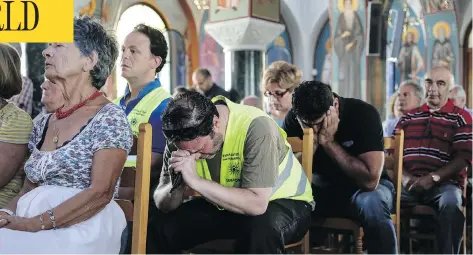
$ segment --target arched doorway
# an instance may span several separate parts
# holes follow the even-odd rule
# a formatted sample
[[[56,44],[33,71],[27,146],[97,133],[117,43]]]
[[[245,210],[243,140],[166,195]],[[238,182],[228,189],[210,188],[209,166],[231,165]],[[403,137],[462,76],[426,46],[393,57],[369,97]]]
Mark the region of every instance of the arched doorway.
[[[208,69],[212,76],[213,80],[216,84],[225,88],[225,60],[223,48],[206,32],[204,26],[208,22],[209,18],[209,11],[205,10],[203,13],[202,20],[200,25],[199,48],[199,67]]]
[[[135,4],[124,11],[119,20],[116,31],[117,39],[119,44],[120,52],[116,66],[119,67],[121,58],[121,47],[125,38],[133,29],[137,25],[143,23],[162,31],[166,39],[169,48],[171,46],[169,42],[168,33],[166,33],[167,28],[165,22],[158,13],[158,12],[151,7],[145,4]],[[166,63],[159,74],[159,78],[163,88],[170,92],[171,92],[171,73],[170,62],[171,49],[169,49],[167,58]],[[116,67],[117,81],[117,97],[123,96],[127,83],[127,82],[121,75],[121,69]]]

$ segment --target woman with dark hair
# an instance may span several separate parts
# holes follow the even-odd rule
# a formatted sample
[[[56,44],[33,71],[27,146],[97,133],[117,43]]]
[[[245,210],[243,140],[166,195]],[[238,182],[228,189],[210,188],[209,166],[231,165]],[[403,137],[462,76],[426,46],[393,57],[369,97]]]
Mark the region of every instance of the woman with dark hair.
[[[125,115],[120,107],[110,102],[100,90],[113,68],[118,55],[117,41],[107,34],[103,26],[87,17],[74,19],[74,43],[53,43],[42,52],[45,59],[45,77],[59,88],[64,98],[64,104],[52,113],[35,119],[33,131],[28,145],[31,155],[24,168],[27,177],[19,194],[4,208],[0,210],[0,253],[118,253],[120,249],[120,239],[126,223],[123,211],[113,199],[117,189],[119,177],[133,142],[131,130]]]
[[[23,171],[19,171],[27,156],[27,146],[33,126],[30,116],[12,103],[7,102],[11,97],[20,93],[22,86],[22,80],[20,72],[20,59],[18,54],[14,48],[6,44],[0,44],[0,208],[2,208],[12,199],[17,195],[21,188],[24,176]]]

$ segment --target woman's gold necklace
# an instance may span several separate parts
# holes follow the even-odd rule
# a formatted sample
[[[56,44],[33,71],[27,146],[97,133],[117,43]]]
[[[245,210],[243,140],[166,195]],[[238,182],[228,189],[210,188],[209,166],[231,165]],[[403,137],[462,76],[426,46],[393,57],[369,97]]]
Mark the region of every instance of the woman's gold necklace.
[[[81,95],[80,99],[81,103],[78,104],[81,104],[82,102],[82,106],[87,105],[90,101],[103,94],[102,92],[98,93],[97,92],[99,91],[97,91],[95,92],[85,100],[85,103],[83,100],[83,96]],[[59,137],[59,129],[54,125],[53,135],[53,139],[52,140],[55,145],[55,149],[59,148],[58,147]],[[69,113],[69,117],[72,113],[72,111],[70,115]],[[64,119],[68,117],[67,115]],[[55,119],[58,120],[60,119]]]
[[[53,137],[52,141],[54,144],[55,149],[59,148],[58,147],[59,139],[59,130],[56,126],[56,124],[54,124],[53,133]],[[82,94],[80,98],[81,100],[79,101],[82,101]],[[56,119],[56,121],[58,120],[60,119]],[[67,115],[66,118],[68,117]]]
[[[52,140],[55,146],[55,150],[56,149],[58,148],[59,136],[59,130],[56,126],[55,124],[54,126],[53,134],[53,138]]]

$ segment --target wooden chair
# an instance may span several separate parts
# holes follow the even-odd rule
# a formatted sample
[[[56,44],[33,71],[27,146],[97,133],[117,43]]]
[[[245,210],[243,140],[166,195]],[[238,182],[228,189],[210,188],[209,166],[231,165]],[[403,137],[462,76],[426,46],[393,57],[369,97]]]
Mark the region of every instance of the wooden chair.
[[[394,139],[390,138],[384,138],[385,158],[393,158],[393,173],[392,180],[395,187],[395,202],[394,211],[391,217],[395,228],[398,248],[398,252],[400,253],[400,245],[401,241],[400,237],[401,229],[400,231],[401,222],[400,218],[401,212],[400,206],[401,200],[401,193],[402,177],[403,163],[404,141],[404,130],[396,131]],[[392,154],[389,152],[393,151]]]
[[[400,192],[397,192],[401,187],[403,160],[404,136],[404,131],[402,130],[396,132],[394,139],[390,138],[384,138],[385,157],[393,158],[393,180],[396,192],[395,196],[395,201],[394,212],[391,217],[395,228],[398,241],[398,251],[400,247],[400,236]],[[338,232],[352,232],[354,237],[355,252],[358,254],[363,254],[363,229],[358,222],[347,218],[331,217],[323,218],[313,219],[312,227],[326,229]],[[317,250],[317,252],[325,253],[327,250]],[[341,252],[341,248],[337,250]]]
[[[136,169],[128,167],[124,168],[121,178],[120,187],[134,187],[134,201],[122,199],[117,199],[115,200],[120,206],[124,212],[127,221],[133,221],[132,240],[132,246],[131,250],[132,254],[146,254],[146,245],[149,201],[150,179],[151,157],[152,133],[152,126],[148,123],[142,123],[139,127],[139,134],[138,139],[134,138],[134,144],[131,152],[129,158],[136,156]]]
[[[436,219],[437,213],[432,207],[425,205],[416,205],[411,208],[402,208],[403,220],[404,224],[403,225],[406,229],[405,234],[409,239],[408,245],[409,253],[413,255],[412,241],[413,239],[426,240],[431,240],[433,244],[433,253],[439,253],[438,246],[436,241],[436,237],[435,233],[419,233],[415,231],[416,229],[410,227],[410,219],[417,219],[424,220],[429,218],[432,219]],[[463,238],[461,247],[463,254],[467,254],[467,249],[466,245],[467,241],[466,220],[466,201],[465,203],[467,184],[466,178],[464,183],[463,198],[463,204],[462,211],[465,217],[463,232]]]
[[[309,128],[303,129],[303,140],[297,137],[288,137],[287,139],[292,148],[293,153],[301,153],[301,164],[311,184],[312,180],[312,169],[314,148],[313,145],[314,137],[313,130]],[[301,250],[303,254],[310,254],[310,245],[309,230],[302,240],[296,243],[290,244],[285,246],[286,249],[294,247],[301,246]]]

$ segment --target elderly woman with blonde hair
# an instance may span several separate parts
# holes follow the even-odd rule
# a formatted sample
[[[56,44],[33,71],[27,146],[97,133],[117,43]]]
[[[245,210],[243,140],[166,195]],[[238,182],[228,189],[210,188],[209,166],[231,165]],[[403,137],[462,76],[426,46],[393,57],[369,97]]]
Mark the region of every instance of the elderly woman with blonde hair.
[[[384,137],[388,137],[392,136],[393,125],[395,126],[402,115],[402,112],[400,112],[399,107],[400,106],[399,101],[399,93],[400,92],[396,91],[391,96],[388,101],[387,106],[387,119],[382,123],[383,127],[383,129]]]
[[[301,81],[302,73],[296,66],[283,61],[275,61],[264,72],[262,81],[263,89],[263,93],[265,97],[265,105],[270,109],[266,109],[268,113],[278,124],[281,127],[284,120],[287,114],[292,107],[292,94],[294,89],[298,87]]]
[[[102,26],[88,17],[74,19],[74,43],[53,43],[42,52],[45,59],[45,76],[52,84],[57,84],[64,98],[63,104],[51,114],[47,114],[35,119],[33,131],[28,145],[31,155],[24,167],[26,177],[22,190],[7,206],[0,211],[0,253],[118,253],[120,249],[120,239],[126,223],[123,211],[113,199],[117,189],[119,177],[133,142],[131,130],[125,115],[119,107],[111,102],[99,91],[114,67],[118,54],[118,48],[116,40],[108,34]]]

